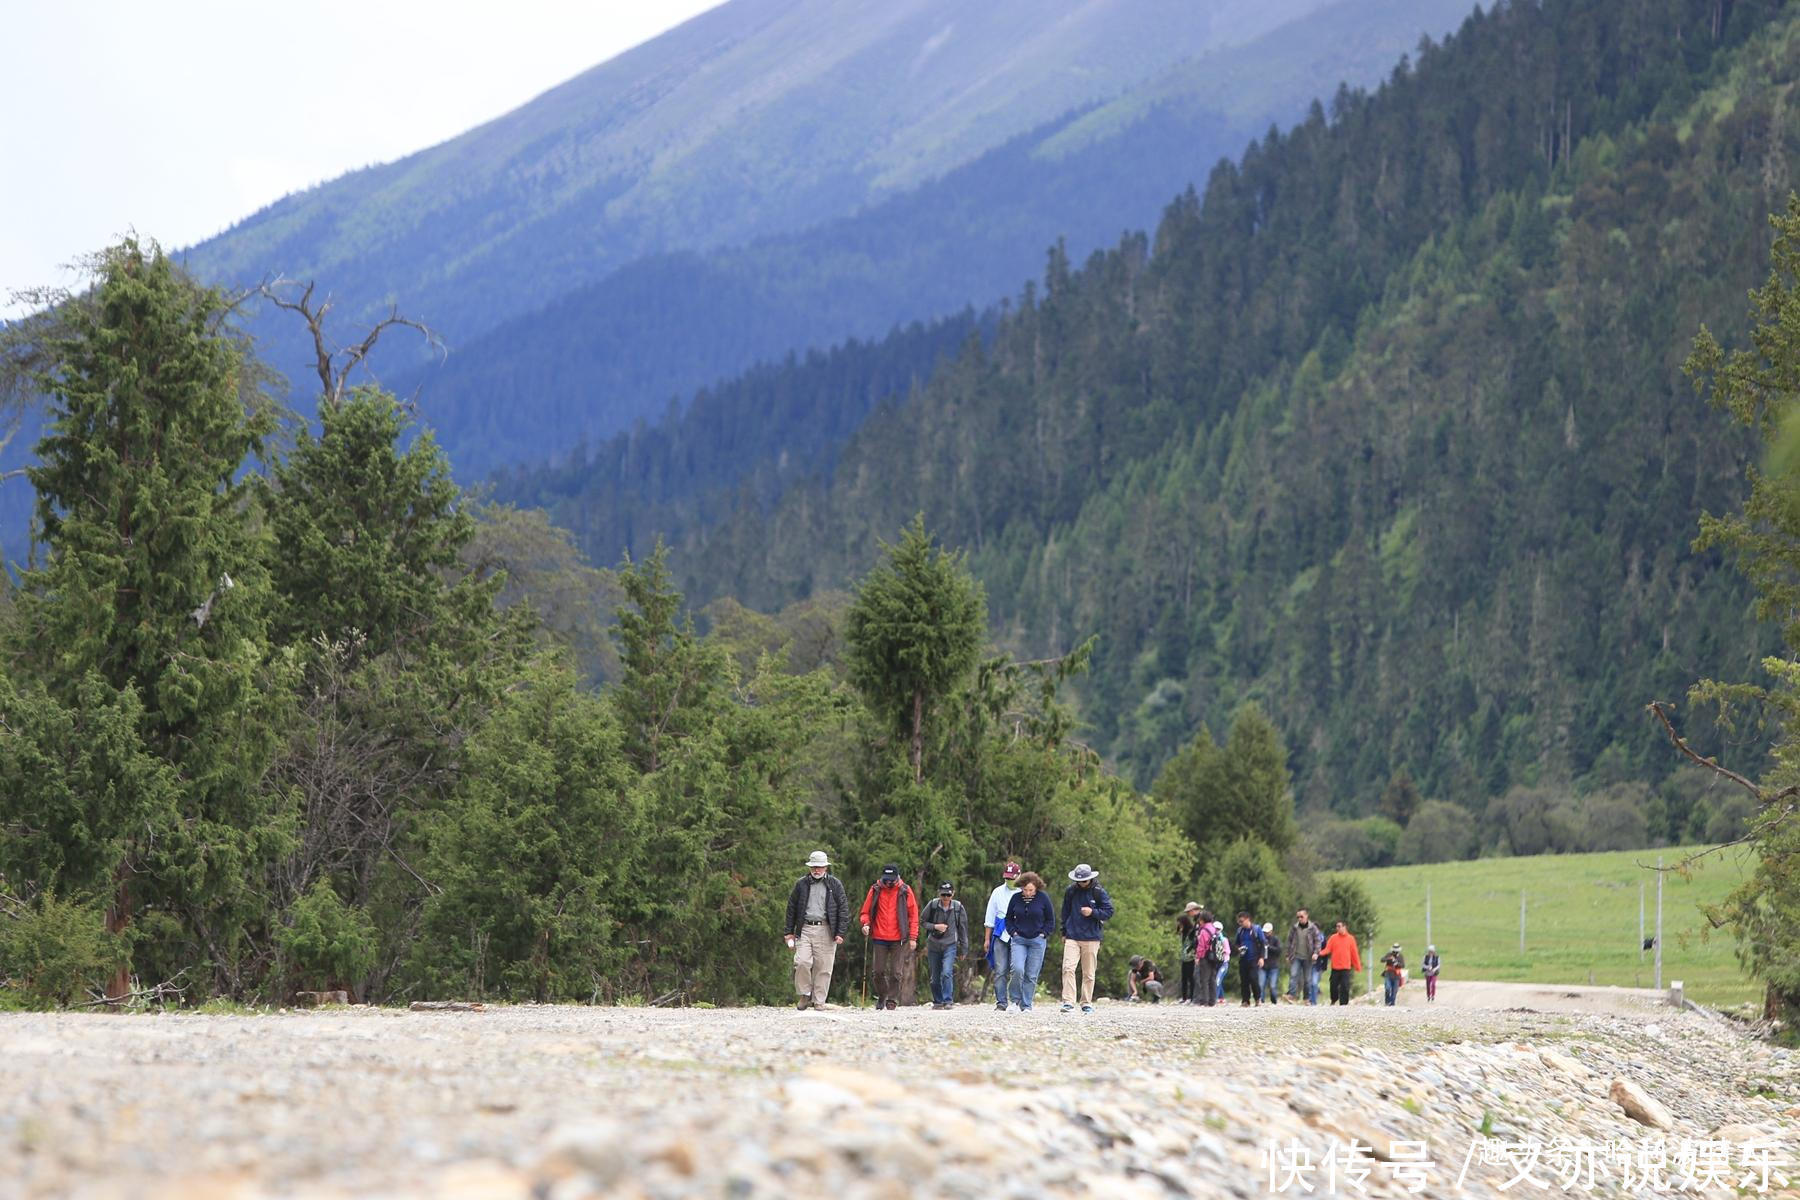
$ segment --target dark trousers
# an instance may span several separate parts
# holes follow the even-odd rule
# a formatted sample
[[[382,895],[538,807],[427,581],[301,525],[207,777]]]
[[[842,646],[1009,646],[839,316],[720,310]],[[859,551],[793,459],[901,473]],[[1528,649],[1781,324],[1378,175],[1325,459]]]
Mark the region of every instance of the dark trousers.
[[[1239,958],[1240,989],[1241,1001],[1247,1004],[1252,998],[1261,1001],[1261,971],[1254,960],[1245,955]]]
[[[1348,1005],[1351,995],[1353,970],[1347,968],[1343,969],[1332,969],[1330,973],[1330,1000],[1331,1004]]]
[[[1185,1001],[1197,999],[1196,974],[1196,965],[1194,961],[1189,960],[1181,962],[1180,1000]]]
[[[875,940],[873,944],[872,981],[875,996],[884,1001],[891,1000],[898,1004],[900,997],[899,975],[903,957],[903,944],[896,941]]]

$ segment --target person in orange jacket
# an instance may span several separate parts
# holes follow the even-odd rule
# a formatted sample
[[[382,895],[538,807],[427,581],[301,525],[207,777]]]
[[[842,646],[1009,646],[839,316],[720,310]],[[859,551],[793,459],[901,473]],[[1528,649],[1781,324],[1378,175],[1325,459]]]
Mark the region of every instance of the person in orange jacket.
[[[1348,1005],[1351,994],[1353,973],[1363,968],[1356,939],[1348,932],[1344,921],[1340,920],[1335,923],[1335,932],[1324,943],[1320,956],[1330,969],[1330,1003]]]
[[[873,941],[872,969],[877,996],[876,1008],[897,1009],[901,963],[900,942],[904,940],[909,951],[916,948],[919,923],[919,910],[910,888],[900,877],[897,865],[890,864],[883,867],[878,882],[870,887],[860,913],[862,932]]]

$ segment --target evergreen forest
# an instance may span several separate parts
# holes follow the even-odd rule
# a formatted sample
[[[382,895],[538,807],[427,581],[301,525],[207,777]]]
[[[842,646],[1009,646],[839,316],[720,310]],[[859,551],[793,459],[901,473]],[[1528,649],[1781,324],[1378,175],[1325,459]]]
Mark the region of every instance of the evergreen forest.
[[[809,850],[827,849],[855,902],[885,862],[924,895],[950,879],[975,910],[1009,858],[1051,878],[1092,861],[1117,905],[1100,969],[1118,979],[1132,950],[1166,943],[1183,900],[1273,915],[1298,903],[1376,934],[1371,899],[1334,868],[1758,837],[1766,865],[1721,914],[1778,1003],[1794,1005],[1790,871],[1797,574],[1800,217],[1789,94],[1800,75],[1800,16],[1776,0],[1518,0],[1477,11],[1446,41],[1424,41],[1373,90],[1344,87],[1168,203],[1160,223],[1078,263],[1051,245],[1043,276],[1006,302],[752,368],[648,422],[467,490],[419,411],[327,354],[319,392],[293,412],[234,300],[136,237],[101,252],[88,289],[5,333],[3,365],[45,398],[30,478],[38,553],[0,593],[0,1006],[264,1001],[337,988],[373,1002],[450,998],[734,1004],[787,998],[784,904]],[[1743,774],[1735,789],[1707,767],[1711,755]],[[862,970],[854,937],[839,977]]]

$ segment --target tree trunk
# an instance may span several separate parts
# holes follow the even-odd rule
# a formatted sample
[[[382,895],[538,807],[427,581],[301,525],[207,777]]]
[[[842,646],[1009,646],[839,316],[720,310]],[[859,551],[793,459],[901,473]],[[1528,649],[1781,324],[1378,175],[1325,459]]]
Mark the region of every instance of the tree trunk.
[[[923,707],[923,688],[916,688],[913,700],[913,725],[911,743],[911,757],[915,772],[915,784],[922,782]]]
[[[131,911],[127,868],[122,864],[115,871],[115,895],[105,914],[105,928],[108,934],[122,935],[130,925]],[[122,1001],[131,994],[130,967],[128,960],[116,969],[106,988],[106,999],[110,1001]]]

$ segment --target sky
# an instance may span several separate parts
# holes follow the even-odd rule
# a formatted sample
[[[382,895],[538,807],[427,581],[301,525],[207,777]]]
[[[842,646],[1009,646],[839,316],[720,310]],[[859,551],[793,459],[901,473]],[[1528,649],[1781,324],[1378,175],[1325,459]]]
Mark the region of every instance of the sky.
[[[287,193],[430,146],[516,107],[543,91],[719,3],[713,0],[323,0],[294,5],[247,0],[41,0],[10,6],[0,44],[0,206],[0,317],[24,311],[8,299],[16,289],[73,282],[63,265],[133,230],[174,250],[203,240]]]

